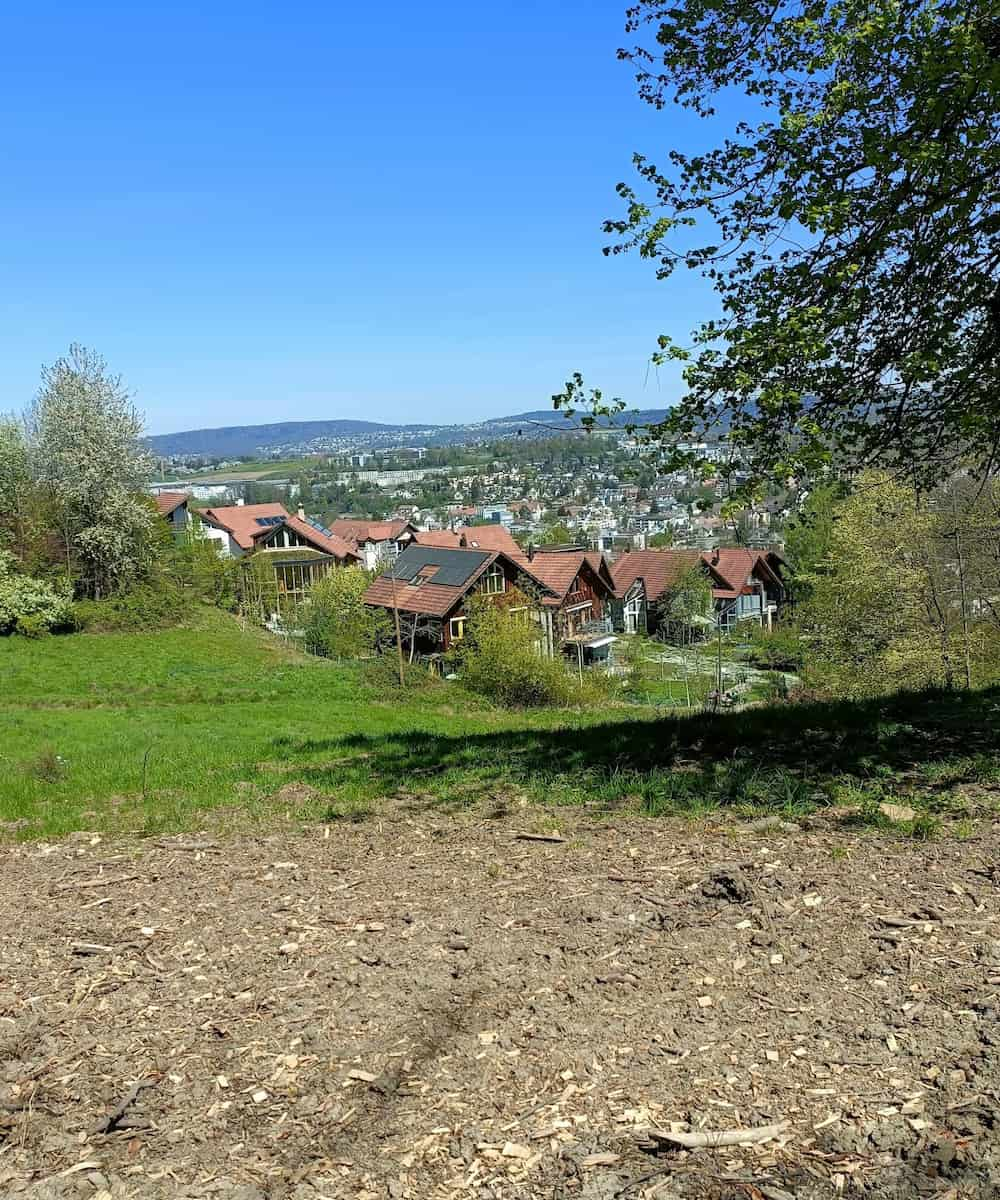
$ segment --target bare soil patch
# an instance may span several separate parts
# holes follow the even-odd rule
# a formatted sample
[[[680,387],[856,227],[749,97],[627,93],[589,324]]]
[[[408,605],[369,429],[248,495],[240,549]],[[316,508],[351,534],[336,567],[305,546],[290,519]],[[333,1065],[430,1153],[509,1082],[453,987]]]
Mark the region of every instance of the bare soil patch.
[[[670,821],[606,825],[559,814],[563,842],[516,840],[516,833],[545,830],[516,813],[489,820],[408,816],[237,841],[192,834],[145,843],[90,839],[4,848],[0,931],[0,1195],[38,1198],[213,1197],[223,1200],[518,1198],[785,1200],[789,1197],[994,1197],[1000,1187],[1000,942],[996,827],[966,842],[902,842],[825,828],[743,831]],[[760,1144],[687,1149],[654,1134],[748,1128],[788,1123]]]

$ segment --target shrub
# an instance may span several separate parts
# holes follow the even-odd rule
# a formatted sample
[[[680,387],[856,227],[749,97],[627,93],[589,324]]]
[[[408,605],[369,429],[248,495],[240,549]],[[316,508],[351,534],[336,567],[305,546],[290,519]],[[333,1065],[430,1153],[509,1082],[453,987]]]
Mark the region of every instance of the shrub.
[[[370,608],[363,603],[363,596],[369,585],[369,575],[360,567],[333,568],[311,587],[301,614],[306,647],[316,654],[337,659],[365,657],[373,653],[380,641],[389,636],[389,619],[383,611]]]
[[[176,586],[168,580],[161,579],[153,583],[141,585],[129,591],[100,600],[84,600],[72,605],[77,628],[93,632],[131,632],[168,627],[182,621],[186,611],[184,596]]]
[[[751,629],[750,643],[746,653],[747,660],[753,665],[764,670],[793,672],[802,669],[804,658],[804,649],[799,631],[795,626],[785,625],[771,631],[755,626]]]
[[[452,648],[450,656],[466,687],[504,706],[529,706],[566,705],[579,697],[572,679],[562,662],[544,656],[539,645],[539,631],[534,624],[485,601],[473,605],[465,638]]]
[[[20,633],[29,637],[38,637],[49,632],[72,627],[73,622],[70,600],[50,583],[30,576],[14,573],[14,558],[7,552],[0,550],[0,634]]]
[[[29,639],[37,639],[48,635],[52,631],[49,622],[43,614],[36,613],[20,616],[16,623],[15,632]]]
[[[219,543],[190,531],[185,537],[166,546],[161,556],[162,568],[170,580],[199,600],[232,611],[236,601],[236,585],[240,560],[224,556],[219,551]]]
[[[633,637],[625,642],[621,660],[626,672],[624,682],[624,687],[629,693],[637,696],[641,694],[645,679],[645,655],[643,645],[639,638]]]

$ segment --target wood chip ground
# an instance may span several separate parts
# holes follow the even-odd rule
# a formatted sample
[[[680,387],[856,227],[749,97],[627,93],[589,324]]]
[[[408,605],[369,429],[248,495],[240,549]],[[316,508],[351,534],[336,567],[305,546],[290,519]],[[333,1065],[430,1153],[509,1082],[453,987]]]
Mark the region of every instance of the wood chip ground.
[[[4,847],[0,927],[0,1196],[51,1200],[132,1197],[229,1200],[450,1200],[455,1197],[728,1200],[846,1197],[994,1197],[1000,1194],[1000,941],[996,827],[965,841],[911,843],[818,828],[735,833],[729,827],[664,821],[615,825],[559,819],[564,842],[524,841],[509,821],[401,815],[395,819],[245,840],[114,842],[78,834],[68,842]],[[719,1133],[772,1126],[779,1132],[758,1143],[686,1148],[650,1131]]]

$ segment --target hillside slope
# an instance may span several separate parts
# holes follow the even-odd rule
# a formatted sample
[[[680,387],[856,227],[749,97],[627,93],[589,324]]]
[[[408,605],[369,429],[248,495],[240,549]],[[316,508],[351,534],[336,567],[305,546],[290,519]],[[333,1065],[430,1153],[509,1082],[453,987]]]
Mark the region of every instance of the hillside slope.
[[[580,429],[579,417],[569,419],[551,410],[540,410],[473,422],[453,424],[388,424],[346,419],[295,421],[184,431],[153,436],[148,439],[153,451],[160,455],[203,455],[211,457],[236,457],[266,452],[303,453],[344,448],[348,445],[359,448],[386,447],[397,445],[455,445],[514,436],[539,437]],[[650,424],[663,419],[666,409],[653,409],[617,416],[615,424]]]

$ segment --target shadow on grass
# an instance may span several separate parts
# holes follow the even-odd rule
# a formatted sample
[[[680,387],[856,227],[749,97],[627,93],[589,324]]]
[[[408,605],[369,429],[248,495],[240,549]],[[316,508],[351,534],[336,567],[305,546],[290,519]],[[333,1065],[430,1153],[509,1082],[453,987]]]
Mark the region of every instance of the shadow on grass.
[[[420,730],[387,736],[352,735],[336,739],[276,739],[273,750],[285,761],[328,751],[339,756],[336,764],[313,766],[303,762],[298,775],[334,789],[350,780],[373,796],[400,792],[419,795],[427,806],[457,803],[498,785],[515,786],[565,803],[593,801],[611,806],[630,795],[649,812],[734,804],[799,812],[831,796],[816,791],[838,780],[885,781],[888,788],[929,788],[972,780],[1000,784],[1000,687],[983,691],[900,693],[873,701],[774,705],[733,714],[704,714],[656,719],[621,719],[596,725],[568,725],[554,730],[518,730],[476,735],[439,735]]]

